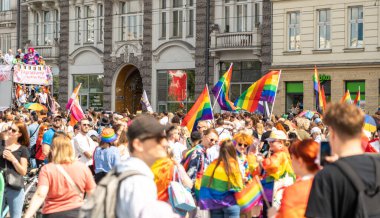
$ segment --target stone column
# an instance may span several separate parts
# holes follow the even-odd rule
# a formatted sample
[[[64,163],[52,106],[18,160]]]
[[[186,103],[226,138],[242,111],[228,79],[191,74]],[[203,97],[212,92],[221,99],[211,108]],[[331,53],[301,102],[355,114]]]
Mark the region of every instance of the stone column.
[[[271,46],[272,40],[272,15],[271,17],[272,11],[272,4],[270,0],[263,0],[262,5],[262,14],[263,18],[261,26],[261,49],[262,73],[263,74],[267,72],[270,69],[272,60],[272,44]]]
[[[20,48],[22,49],[28,41],[28,33],[29,23],[28,25],[29,20],[28,17],[29,13],[28,6],[26,5],[22,5],[21,8],[21,43]],[[16,53],[16,51],[13,52]],[[18,47],[17,49],[19,49]]]
[[[60,27],[59,50],[59,80],[60,84],[59,89],[59,97],[58,101],[62,108],[67,103],[68,99],[68,91],[69,93],[68,86],[68,67],[69,45],[69,26],[70,22],[69,9],[69,1],[59,1],[60,13]]]
[[[111,56],[112,50],[112,45],[113,39],[112,35],[113,33],[112,29],[113,23],[113,1],[104,1],[104,50],[103,61],[104,71],[103,90],[104,94],[103,99],[103,106],[105,110],[111,110],[112,84],[113,76],[115,72],[114,72],[112,60]]]
[[[151,96],[152,88],[152,73],[156,73],[152,71],[152,1],[154,0],[144,0],[143,19],[143,40],[142,51],[143,59],[142,68],[140,72],[142,78],[143,86],[148,96],[148,100]]]
[[[379,94],[379,81],[378,76],[374,75],[379,72],[373,72],[370,77],[372,78],[370,79],[366,78],[365,83],[366,88],[365,89],[365,112],[371,115],[375,113],[378,109],[379,105],[378,106]],[[356,93],[351,93],[351,95],[356,96]]]

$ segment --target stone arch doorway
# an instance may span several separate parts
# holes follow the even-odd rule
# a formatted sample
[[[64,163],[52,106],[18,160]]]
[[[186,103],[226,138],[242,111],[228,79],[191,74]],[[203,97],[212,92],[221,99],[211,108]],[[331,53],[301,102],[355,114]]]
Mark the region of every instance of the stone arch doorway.
[[[138,68],[132,65],[125,65],[120,71],[116,79],[115,102],[115,111],[122,113],[134,113],[134,114],[138,111],[142,109],[140,101],[143,91],[143,85],[141,76]]]

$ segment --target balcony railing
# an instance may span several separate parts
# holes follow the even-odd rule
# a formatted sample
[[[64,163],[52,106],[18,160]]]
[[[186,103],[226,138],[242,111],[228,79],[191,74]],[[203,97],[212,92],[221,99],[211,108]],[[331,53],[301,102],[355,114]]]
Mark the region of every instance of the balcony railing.
[[[234,48],[250,48],[260,46],[260,36],[258,32],[254,32],[246,32],[224,33],[212,33],[211,38],[211,48],[213,49]]]
[[[0,11],[0,27],[12,27],[12,25],[16,25],[16,23],[17,11],[11,10],[9,11]]]
[[[41,56],[45,59],[54,59],[59,57],[59,47],[57,46],[34,46],[35,49],[39,54]]]

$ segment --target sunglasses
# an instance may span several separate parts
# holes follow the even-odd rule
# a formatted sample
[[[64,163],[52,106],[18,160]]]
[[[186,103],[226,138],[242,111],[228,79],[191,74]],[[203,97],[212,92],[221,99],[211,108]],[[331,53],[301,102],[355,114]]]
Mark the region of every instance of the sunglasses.
[[[244,147],[245,148],[249,146],[249,145],[241,143],[238,143],[239,148],[240,147]]]
[[[8,131],[12,131],[12,133],[17,133],[18,131],[18,130],[10,127],[9,126]]]
[[[82,124],[82,126],[86,126],[90,127],[92,125],[88,124]]]

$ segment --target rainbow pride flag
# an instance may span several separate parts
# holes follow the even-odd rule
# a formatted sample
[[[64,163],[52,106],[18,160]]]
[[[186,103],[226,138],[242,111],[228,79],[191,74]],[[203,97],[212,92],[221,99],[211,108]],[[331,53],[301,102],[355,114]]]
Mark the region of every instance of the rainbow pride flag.
[[[326,106],[326,102],[324,88],[321,86],[317,69],[316,65],[314,69],[313,82],[314,90],[316,94],[316,104],[317,110],[320,109],[323,113],[325,110]]]
[[[235,106],[244,110],[251,112],[255,112],[257,109],[260,101],[265,101],[273,104],[276,94],[279,81],[279,76],[280,78],[281,71],[271,71],[265,75],[249,87],[235,102]]]
[[[315,65],[313,79],[314,91],[317,93],[321,92],[320,91],[320,84],[319,77],[317,69],[317,68]]]
[[[324,88],[324,86],[321,86],[321,90],[319,94],[320,110],[321,108],[322,112],[324,112],[326,108],[326,98]]]
[[[356,97],[353,103],[359,107],[360,107],[360,86],[359,89],[357,93]]]
[[[192,132],[192,131],[196,130],[197,123],[201,120],[212,120],[213,118],[213,114],[210,99],[208,88],[207,84],[204,89],[190,110],[186,115],[183,120],[181,126],[186,126],[189,131]]]
[[[351,104],[352,103],[351,94],[350,96],[350,92],[348,89],[343,97],[342,96],[341,103],[347,103]]]
[[[233,103],[229,99],[228,94],[229,96],[229,91],[232,73],[233,66],[232,62],[228,70],[220,79],[216,84],[212,90],[212,92],[214,95],[216,99],[222,110],[231,111],[237,110]]]
[[[227,161],[230,163],[231,171],[230,175],[227,174],[224,168],[224,163],[220,162],[217,166],[217,160],[213,161],[208,167],[203,175],[200,189],[199,194],[199,200],[198,202],[201,209],[219,209],[225,207],[236,205],[236,202],[234,194],[240,191],[243,187],[243,181],[238,162],[233,159]]]

